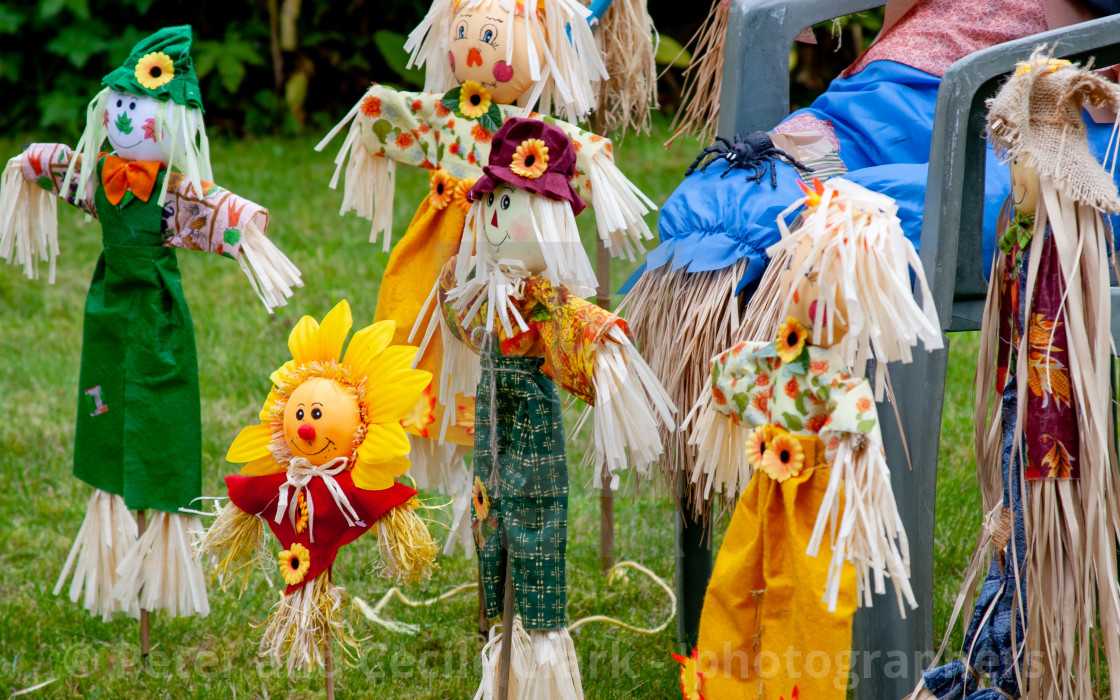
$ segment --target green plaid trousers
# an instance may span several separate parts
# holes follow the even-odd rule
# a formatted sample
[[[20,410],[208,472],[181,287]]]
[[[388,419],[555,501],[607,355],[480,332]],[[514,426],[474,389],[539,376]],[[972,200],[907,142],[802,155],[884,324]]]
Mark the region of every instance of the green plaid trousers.
[[[505,565],[512,565],[515,600],[526,630],[550,630],[565,627],[566,591],[565,560],[566,549],[568,485],[562,405],[554,382],[541,371],[543,359],[490,354],[481,358],[482,370],[475,407],[476,422],[474,472],[485,484],[491,500],[490,515],[498,524],[478,550],[480,574],[489,618],[500,614],[503,606]],[[494,465],[494,445],[497,452],[497,489],[491,477]],[[492,399],[495,403],[495,426],[490,423]],[[503,555],[503,546],[508,546],[508,557]]]

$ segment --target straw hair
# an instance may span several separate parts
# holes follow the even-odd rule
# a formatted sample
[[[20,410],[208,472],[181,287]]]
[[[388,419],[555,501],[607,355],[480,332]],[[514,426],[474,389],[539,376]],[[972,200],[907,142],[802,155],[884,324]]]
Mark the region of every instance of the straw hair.
[[[616,134],[632,129],[640,133],[649,132],[651,110],[657,106],[657,80],[655,55],[658,36],[646,7],[646,0],[613,0],[594,31],[609,78],[598,84],[598,107],[596,111],[597,126],[605,133]]]
[[[665,144],[667,148],[680,136],[694,136],[704,142],[710,141],[718,123],[728,19],[731,0],[715,0],[709,15],[689,44],[696,43],[692,59],[684,74],[686,85],[680,106],[672,124],[673,134]]]
[[[161,138],[159,142],[167,161],[168,170],[178,169],[188,177],[196,192],[205,192],[200,182],[213,180],[210,158],[210,151],[201,110],[183,106],[169,100],[158,103],[154,122],[155,134],[167,133],[169,140],[166,145]],[[67,193],[77,175],[77,191],[84,192],[89,181],[95,174],[100,154],[108,135],[105,119],[110,93],[109,88],[105,88],[92,99],[87,108],[86,127],[75,149],[80,158],[72,158],[61,190]],[[161,205],[165,202],[168,183],[165,176],[157,201]],[[74,171],[80,163],[80,170]]]
[[[591,11],[575,0],[543,0],[543,8],[535,12],[518,13],[518,3],[513,0],[499,0],[499,8],[508,15],[507,26],[512,27],[516,21],[525,23],[528,61],[534,88],[521,97],[516,104],[548,114],[556,114],[573,123],[580,121],[596,106],[595,83],[609,77],[587,21]],[[456,12],[486,6],[491,0],[434,0],[428,14],[409,35],[404,48],[410,52],[408,67],[426,65],[424,92],[444,93],[458,85],[447,58],[449,29]],[[506,41],[506,61],[511,62],[515,44]],[[537,46],[543,50],[543,60],[537,56]]]

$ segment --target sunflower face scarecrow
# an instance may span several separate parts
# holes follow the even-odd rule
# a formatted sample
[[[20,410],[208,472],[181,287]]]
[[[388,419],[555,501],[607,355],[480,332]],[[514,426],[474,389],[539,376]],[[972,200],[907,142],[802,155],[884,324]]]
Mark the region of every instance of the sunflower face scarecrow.
[[[853,614],[858,604],[871,605],[873,593],[883,593],[889,577],[899,600],[917,606],[910,587],[907,541],[896,509],[884,454],[872,383],[855,372],[873,355],[879,362],[908,361],[919,338],[929,350],[941,346],[941,337],[916,252],[903,234],[891,199],[837,178],[808,192],[799,226],[791,233],[782,226],[784,239],[770,254],[784,253],[789,266],[782,272],[775,300],[786,318],[774,343],[741,342],[712,359],[710,406],[697,429],[699,453],[736,461],[729,473],[746,472],[748,478],[714,567],[701,618],[697,653],[689,661],[689,678],[706,698],[758,697],[773,700],[796,693],[813,698],[845,698]],[[806,672],[805,654],[826,653],[830,671],[823,676]],[[910,272],[915,271],[928,314],[913,301]]]
[[[342,214],[352,209],[373,221],[373,237],[383,231],[385,250],[389,250],[396,165],[424,167],[430,171],[430,190],[391,255],[380,287],[376,318],[396,320],[399,342],[405,342],[410,328],[426,326],[424,290],[432,288],[444,263],[458,251],[469,204],[465,198],[488,160],[495,133],[512,115],[547,120],[563,130],[577,151],[568,179],[579,199],[595,208],[599,234],[613,255],[635,256],[642,240],[653,237],[642,217],[655,206],[615,167],[611,141],[573,126],[595,106],[595,85],[607,77],[588,22],[589,10],[574,0],[540,0],[534,4],[511,0],[434,0],[430,12],[408,39],[411,60],[426,67],[426,85],[423,93],[402,92],[375,84],[317,148],[322,149],[341,129],[350,127],[337,159],[333,188],[346,167]],[[414,474],[420,485],[458,484],[457,493],[465,496],[471,486],[462,459],[474,441],[474,398],[443,393],[433,385],[406,424],[413,443]],[[435,372],[442,362],[442,346],[438,338],[427,346],[418,366]],[[541,112],[562,114],[571,124],[529,111],[538,104]]]
[[[988,134],[997,151],[1011,166],[1013,218],[1007,223],[993,265],[982,327],[975,397],[976,458],[986,522],[957,606],[971,595],[977,601],[964,637],[964,657],[926,671],[916,697],[984,699],[1000,697],[1099,698],[1120,667],[1120,594],[1116,557],[1120,524],[1116,487],[1116,429],[1110,381],[1114,360],[1110,347],[1108,250],[1111,232],[1102,214],[1120,212],[1116,184],[1089,151],[1082,107],[1120,106],[1120,88],[1094,73],[1036,52],[989,103]],[[989,556],[986,580],[979,578]]]
[[[519,619],[502,621],[513,630],[511,698],[582,697],[578,665],[565,624],[566,591],[565,566],[568,485],[562,410],[556,383],[595,407],[593,443],[598,454],[594,483],[632,462],[643,471],[661,454],[657,425],[672,421],[673,407],[628,339],[625,321],[579,298],[593,288],[594,278],[574,220],[584,205],[569,183],[576,153],[563,131],[538,120],[512,118],[495,134],[489,164],[472,190],[473,202],[460,252],[446,264],[434,291],[440,305],[427,330],[426,343],[438,332],[445,344],[440,391],[477,395],[472,518],[488,617],[496,617],[502,611],[504,578],[510,575]],[[496,692],[502,637],[495,628],[484,652],[482,694],[490,698]]]
[[[86,129],[75,152],[63,144],[33,144],[7,164],[0,194],[0,255],[35,277],[39,259],[49,263],[52,282],[57,248],[56,196],[100,221],[104,245],[86,301],[73,473],[95,489],[83,524],[55,590],[58,594],[71,574],[70,597],[96,615],[164,609],[180,616],[209,612],[203,577],[190,555],[188,531],[198,529],[197,518],[178,513],[201,494],[201,427],[197,367],[192,322],[181,287],[175,248],[210,251],[239,261],[267,307],[283,304],[300,277],[294,266],[264,237],[268,210],[212,184],[200,93],[190,57],[191,29],[184,26],[164,29],[138,43],[125,63],[102,80],[105,88],[89,104]],[[140,539],[128,509],[156,510]],[[100,152],[106,138],[114,153]]]
[[[266,522],[283,549],[277,554],[280,572],[288,588],[268,621],[260,652],[280,664],[286,655],[289,670],[322,663],[333,633],[347,649],[355,646],[340,615],[341,588],[331,583],[331,571],[339,548],[376,526],[385,575],[401,583],[414,583],[430,576],[437,549],[424,524],[415,514],[415,491],[393,480],[408,470],[408,441],[399,422],[410,412],[431,375],[410,368],[417,348],[392,345],[393,323],[385,320],[356,332],[343,355],[343,345],[352,325],[349,305],[343,300],[318,324],[312,317],[302,317],[288,340],[293,358],[271,375],[273,386],[259,416],[261,423],[244,428],[229,449],[227,460],[246,464],[239,475],[226,477],[230,500],[204,538],[200,551],[211,557],[224,584],[234,573],[247,572],[260,555],[262,524]]]

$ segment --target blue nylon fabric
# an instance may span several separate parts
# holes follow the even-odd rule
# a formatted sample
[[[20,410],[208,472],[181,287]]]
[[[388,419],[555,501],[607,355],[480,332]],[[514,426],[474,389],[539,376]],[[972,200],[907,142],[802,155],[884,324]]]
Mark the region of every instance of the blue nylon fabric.
[[[878,60],[852,77],[834,80],[809,108],[794,112],[788,119],[805,113],[832,122],[840,147],[839,154],[849,171],[845,178],[896,199],[906,236],[918,247],[924,206],[929,151],[939,78],[898,63]],[[726,167],[723,160],[684,179],[660,210],[659,227],[660,244],[648,254],[645,264],[625,283],[619,293],[627,293],[644,271],[668,265],[697,272],[723,269],[746,257],[749,261],[748,269],[737,285],[738,291],[760,278],[768,260],[764,249],[780,240],[775,217],[801,195],[796,168],[774,160],[779,186],[771,188],[769,170],[758,184],[747,180],[744,171],[735,170],[720,178]],[[999,162],[989,147],[986,165],[983,254],[985,272],[989,269],[997,237],[996,227],[999,211],[1010,189],[1009,169]],[[1093,123],[1086,115],[1091,150],[1099,159],[1104,153],[1113,125]],[[1114,231],[1119,220],[1113,216]]]

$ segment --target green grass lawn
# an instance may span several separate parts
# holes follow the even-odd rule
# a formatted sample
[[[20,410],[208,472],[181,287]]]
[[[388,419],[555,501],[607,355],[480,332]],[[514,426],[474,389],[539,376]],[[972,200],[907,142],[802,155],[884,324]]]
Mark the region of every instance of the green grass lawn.
[[[70,475],[84,297],[100,247],[98,226],[64,210],[60,224],[61,255],[56,285],[27,281],[16,268],[0,267],[0,404],[8,409],[0,424],[0,514],[7,534],[0,558],[0,694],[52,681],[34,695],[48,697],[307,697],[322,694],[323,672],[298,673],[293,679],[256,657],[258,629],[281,592],[257,577],[242,596],[211,588],[211,615],[205,619],[152,616],[152,665],[138,666],[138,623],[124,618],[105,624],[51,591],[85,511],[90,488]],[[342,195],[326,188],[333,168],[331,155],[314,153],[312,137],[213,143],[216,182],[272,210],[271,237],[303,271],[306,287],[273,317],[266,314],[236,264],[217,256],[182,252],[179,257],[197,336],[202,393],[205,495],[224,495],[223,477],[238,468],[224,461],[224,452],[241,427],[252,421],[269,387],[268,374],[287,358],[287,334],[300,315],[321,317],[343,297],[351,302],[356,328],[371,322],[386,255],[368,241],[370,222],[337,214]],[[339,669],[339,697],[463,698],[472,696],[479,680],[474,591],[425,610],[390,605],[387,615],[421,626],[418,635],[392,633],[349,610],[364,653],[354,666]],[[977,339],[966,335],[953,337],[938,479],[935,620],[941,634],[980,520],[971,446],[971,385]],[[598,571],[599,499],[578,463],[584,441],[572,445],[572,484],[568,560],[569,618],[603,613],[642,626],[656,627],[671,611],[666,594],[635,571],[612,586]],[[588,698],[676,698],[675,624],[649,638],[599,624],[590,624],[574,634]],[[639,561],[671,582],[674,572],[673,514],[651,488],[635,499],[625,484],[616,506],[618,557]],[[660,147],[668,128],[660,121],[652,138],[628,137],[617,149],[622,170],[657,203],[665,201],[698,148],[687,142],[666,153]],[[371,572],[376,556],[375,540],[370,534],[340,552],[334,577],[350,594],[373,604],[390,586]],[[403,168],[398,174],[395,229],[402,231],[427,187],[427,175]],[[475,578],[473,562],[446,557],[430,583],[408,594],[424,599]],[[615,261],[612,282],[616,288],[635,265]],[[18,141],[0,139],[0,156],[15,154]],[[591,214],[580,217],[587,244],[593,240]]]

